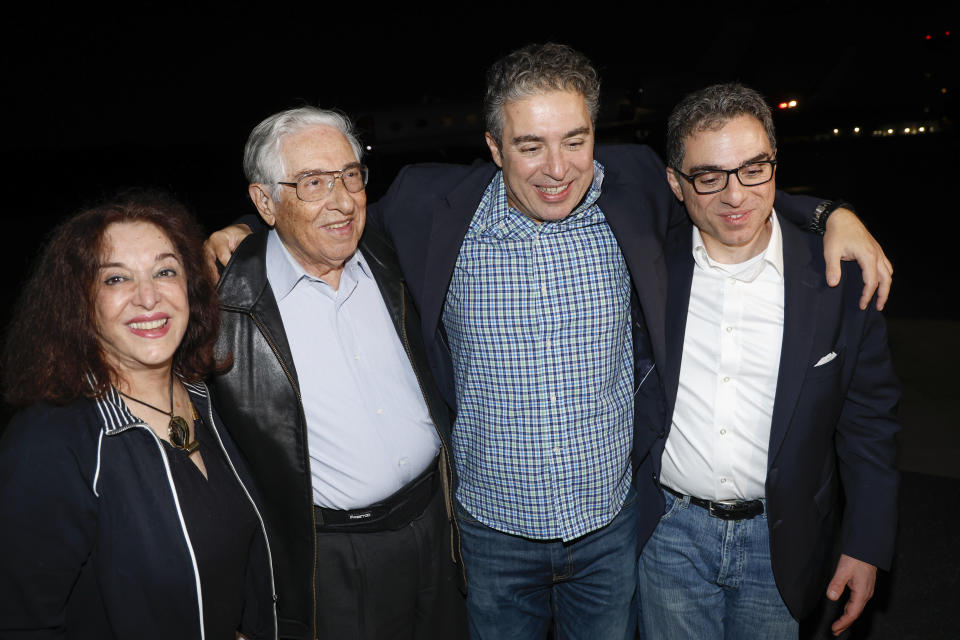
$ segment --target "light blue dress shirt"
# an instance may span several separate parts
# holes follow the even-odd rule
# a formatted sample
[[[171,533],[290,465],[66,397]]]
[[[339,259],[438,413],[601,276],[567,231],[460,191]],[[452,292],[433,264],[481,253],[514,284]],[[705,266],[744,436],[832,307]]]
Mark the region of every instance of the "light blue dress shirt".
[[[316,505],[339,509],[363,508],[387,498],[419,475],[435,458],[441,445],[414,372],[368,266],[359,249],[345,264],[337,291],[325,282],[309,275],[284,246],[275,230],[270,230],[266,254],[267,276],[278,304],[302,395],[302,402],[306,418],[314,498]]]

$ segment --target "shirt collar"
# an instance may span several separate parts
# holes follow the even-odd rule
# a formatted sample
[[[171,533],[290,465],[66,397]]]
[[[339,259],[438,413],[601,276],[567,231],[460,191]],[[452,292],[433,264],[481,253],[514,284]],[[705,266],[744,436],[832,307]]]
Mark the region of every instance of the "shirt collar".
[[[530,229],[541,226],[541,232],[551,228],[558,230],[592,223],[597,216],[603,217],[599,207],[594,206],[601,194],[601,189],[604,176],[604,168],[598,161],[594,160],[593,180],[583,200],[568,216],[561,220],[537,224],[508,204],[502,170],[497,172],[486,190],[479,206],[473,225],[480,234],[503,238],[522,229]]]
[[[278,303],[282,300],[303,280],[326,284],[321,279],[308,274],[302,266],[292,255],[279,237],[275,229],[271,229],[268,234],[266,254],[265,260],[268,280]],[[356,280],[362,275],[368,278],[372,277],[369,267],[358,248],[346,262],[344,268],[344,273],[350,272]]]
[[[130,426],[144,423],[129,408],[120,393],[111,385],[103,396],[96,399],[97,410],[103,426],[104,432],[108,435],[126,430]],[[192,397],[191,400],[196,401],[198,397],[206,400],[208,393],[206,387],[203,383],[195,384],[187,382],[181,379],[180,381]],[[92,377],[87,381],[92,381]]]
[[[782,236],[777,216],[775,211],[771,211],[769,220],[772,227],[771,234],[768,244],[761,253],[742,263],[736,264],[726,264],[717,262],[708,255],[699,229],[694,225],[692,231],[693,244],[692,251],[695,263],[702,269],[722,271],[731,277],[746,282],[751,282],[756,279],[767,265],[771,265],[782,281],[784,272],[783,261],[783,251]]]

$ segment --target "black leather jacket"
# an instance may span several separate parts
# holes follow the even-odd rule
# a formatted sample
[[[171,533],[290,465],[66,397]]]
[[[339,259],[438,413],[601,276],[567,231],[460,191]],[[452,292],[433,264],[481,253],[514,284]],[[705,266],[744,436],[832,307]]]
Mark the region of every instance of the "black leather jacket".
[[[267,233],[250,234],[239,246],[221,276],[219,287],[222,327],[216,351],[220,357],[232,352],[233,365],[227,372],[216,377],[211,384],[217,409],[245,457],[261,492],[264,515],[273,550],[279,632],[282,638],[313,638],[317,607],[315,600],[316,540],[306,425],[298,379],[276,301],[268,282],[265,264]],[[369,266],[419,382],[428,409],[442,442],[440,466],[444,496],[450,522],[453,554],[463,581],[458,527],[452,512],[455,483],[450,444],[452,417],[430,373],[421,336],[419,316],[406,289],[392,245],[369,229],[358,246]]]

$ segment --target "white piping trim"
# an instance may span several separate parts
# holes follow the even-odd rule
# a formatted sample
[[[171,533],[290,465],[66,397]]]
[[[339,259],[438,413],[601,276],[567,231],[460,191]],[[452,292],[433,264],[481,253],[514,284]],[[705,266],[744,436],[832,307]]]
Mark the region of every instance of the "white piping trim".
[[[97,489],[101,464],[102,446],[102,442],[104,434],[104,430],[102,427],[99,432],[98,440],[96,464],[92,485],[92,490],[95,496],[98,498],[100,497]]]
[[[201,585],[198,566],[190,538],[186,526],[181,509],[178,497],[170,469],[166,453],[160,440],[149,426],[142,424],[135,425],[146,429],[154,438],[159,449],[164,466],[168,477],[168,481],[175,504],[179,521],[182,529],[189,553],[194,572],[196,586],[199,617],[199,623],[200,639],[205,640],[204,618],[204,614]]]
[[[650,374],[654,370],[655,366],[655,362],[648,370],[639,384],[638,384],[633,396],[635,399],[645,381]]]
[[[216,426],[213,414],[213,405],[204,385],[202,390],[207,401],[209,417],[211,425],[210,429],[216,437],[226,460],[254,510],[261,527],[268,556],[268,568],[270,576],[273,616],[274,638],[278,637],[278,622],[276,608],[277,597],[272,562],[272,552],[264,521],[256,504],[239,475],[230,456],[225,447]]]

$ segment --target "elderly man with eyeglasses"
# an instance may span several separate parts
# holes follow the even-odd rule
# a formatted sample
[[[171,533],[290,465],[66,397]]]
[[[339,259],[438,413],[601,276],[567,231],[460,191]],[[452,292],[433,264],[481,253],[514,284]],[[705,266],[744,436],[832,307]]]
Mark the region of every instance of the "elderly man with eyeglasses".
[[[895,468],[898,386],[891,364],[883,319],[875,308],[860,309],[857,265],[847,263],[841,283],[833,289],[824,283],[821,238],[802,231],[774,210],[776,147],[771,110],[754,90],[735,84],[721,84],[690,94],[676,107],[668,122],[668,181],[691,221],[671,228],[663,250],[668,274],[666,359],[661,373],[667,403],[666,436],[652,451],[667,506],[639,561],[639,598],[646,637],[667,640],[694,638],[790,639],[798,637],[798,622],[828,598],[835,601],[849,587],[849,601],[831,629],[837,635],[854,623],[872,594],[878,568],[890,568],[896,525],[898,474]]]
[[[218,353],[232,356],[233,364],[213,381],[214,400],[246,458],[262,492],[264,519],[273,548],[280,638],[465,638],[464,600],[457,590],[458,570],[452,559],[452,461],[449,454],[450,416],[431,375],[420,331],[420,320],[410,300],[389,242],[365,228],[367,168],[360,163],[361,149],[348,120],[338,113],[304,106],[269,116],[252,131],[246,144],[244,163],[251,199],[270,232],[251,235],[238,248],[219,280],[222,326]]]

